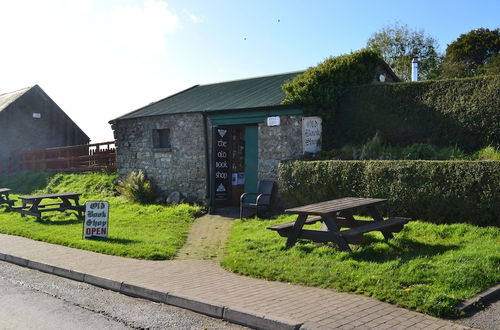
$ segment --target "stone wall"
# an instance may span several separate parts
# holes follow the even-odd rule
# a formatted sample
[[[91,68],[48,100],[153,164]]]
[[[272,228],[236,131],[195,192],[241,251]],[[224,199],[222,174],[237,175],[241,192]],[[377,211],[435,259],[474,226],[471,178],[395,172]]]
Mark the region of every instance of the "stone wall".
[[[179,191],[191,199],[205,201],[206,192],[205,147],[203,125],[203,116],[199,114],[178,114],[131,119],[119,121],[112,126],[116,141],[118,172],[123,175],[135,170],[141,169],[154,183],[158,185],[164,194],[168,194],[174,191]],[[302,116],[280,116],[280,126],[268,127],[265,122],[258,125],[258,179],[277,179],[277,171],[280,161],[300,158],[302,154]],[[153,148],[153,133],[154,129],[170,129],[171,148],[162,150]],[[212,148],[212,126],[209,121],[208,131],[210,153]]]
[[[259,180],[268,179],[276,180],[279,162],[286,160],[297,159],[302,156],[302,116],[296,115],[290,115],[288,116],[280,116],[280,126],[267,126],[266,122],[259,124],[258,144],[259,154],[259,165],[258,176]]]
[[[112,126],[116,141],[118,172],[123,175],[132,171],[141,169],[161,190],[165,195],[178,190],[190,199],[204,201],[206,193],[205,158],[205,151],[203,125],[203,118],[201,114],[178,114],[139,118],[119,121]],[[154,129],[170,129],[170,135],[171,149],[155,149],[153,145],[153,133]]]

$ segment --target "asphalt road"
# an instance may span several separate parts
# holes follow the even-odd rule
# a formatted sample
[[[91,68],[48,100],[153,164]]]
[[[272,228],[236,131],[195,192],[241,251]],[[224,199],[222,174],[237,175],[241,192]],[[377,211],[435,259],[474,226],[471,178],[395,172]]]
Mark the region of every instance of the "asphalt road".
[[[37,271],[0,261],[0,329],[198,329],[202,330],[217,329],[247,329],[242,327],[186,310],[167,305],[130,297],[111,291]]]
[[[459,323],[475,328],[486,330],[500,330],[500,299],[485,306],[485,308],[475,313],[468,317],[464,318],[458,320]]]

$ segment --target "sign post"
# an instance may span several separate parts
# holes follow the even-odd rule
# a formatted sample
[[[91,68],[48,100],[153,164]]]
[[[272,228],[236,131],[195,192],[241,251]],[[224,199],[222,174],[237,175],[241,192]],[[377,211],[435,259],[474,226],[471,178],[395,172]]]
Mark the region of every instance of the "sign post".
[[[89,201],[85,203],[85,217],[83,229],[83,239],[94,237],[101,237],[108,238],[109,207],[109,203],[105,201]]]

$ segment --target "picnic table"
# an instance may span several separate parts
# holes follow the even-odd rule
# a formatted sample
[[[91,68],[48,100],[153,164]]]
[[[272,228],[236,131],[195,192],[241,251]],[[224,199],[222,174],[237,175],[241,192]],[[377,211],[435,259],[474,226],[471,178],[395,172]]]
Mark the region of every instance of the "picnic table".
[[[0,205],[5,204],[7,204],[8,208],[11,208],[15,201],[10,199],[9,198],[9,194],[11,190],[12,189],[6,188],[0,188]]]
[[[42,212],[47,212],[56,211],[63,212],[67,210],[73,210],[77,211],[79,217],[83,217],[84,208],[85,206],[79,204],[79,196],[82,194],[76,193],[58,193],[54,194],[39,195],[25,196],[17,197],[22,201],[22,206],[12,207],[13,210],[22,214],[23,215],[30,215],[35,216],[40,220]],[[43,201],[48,199],[51,200],[58,200],[58,201],[41,204]]]
[[[349,244],[357,244],[362,240],[363,234],[373,231],[381,231],[385,239],[389,239],[393,237],[392,233],[401,231],[405,224],[411,219],[396,217],[386,220],[385,221],[377,207],[386,202],[386,199],[372,198],[368,198],[346,197],[284,210],[286,214],[297,214],[297,219],[294,221],[267,227],[268,229],[277,231],[283,237],[287,237],[287,247],[293,246],[299,238],[309,239],[315,242],[335,242],[342,251],[351,251]],[[354,211],[365,208],[374,221],[361,220],[354,219]],[[304,225],[318,222],[319,221],[323,222],[324,226],[324,230],[317,230],[303,229]],[[350,229],[340,231],[341,227]],[[315,217],[307,218],[311,215]]]

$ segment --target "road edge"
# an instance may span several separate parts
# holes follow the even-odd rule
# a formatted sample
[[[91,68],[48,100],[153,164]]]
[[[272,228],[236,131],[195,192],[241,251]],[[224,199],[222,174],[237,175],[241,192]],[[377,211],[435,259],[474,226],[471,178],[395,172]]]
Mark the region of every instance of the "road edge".
[[[99,287],[117,292],[126,295],[166,304],[189,310],[212,317],[224,320],[233,323],[257,329],[274,330],[299,330],[304,323],[277,317],[270,315],[264,315],[248,310],[243,310],[229,306],[223,306],[219,304],[205,300],[198,299],[194,297],[188,297],[166,292],[162,292],[131,284],[76,271],[15,256],[8,254],[0,253],[0,260],[28,268]]]

